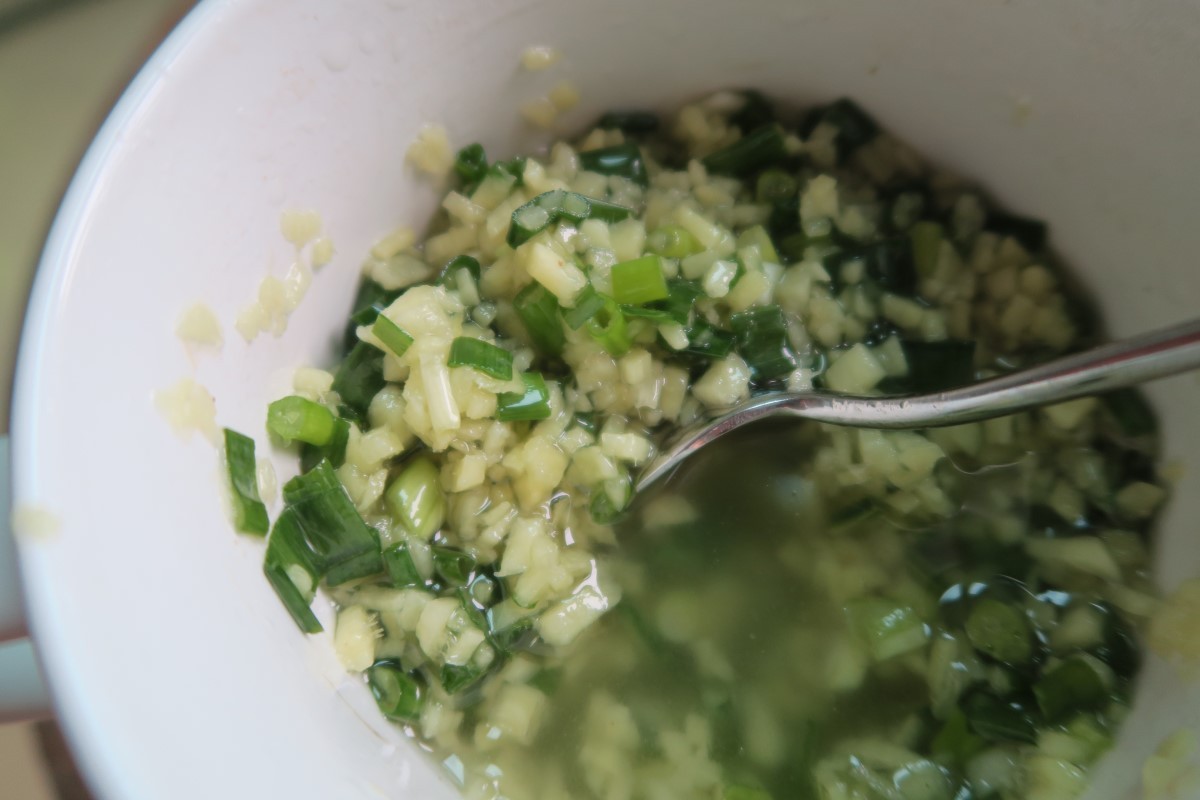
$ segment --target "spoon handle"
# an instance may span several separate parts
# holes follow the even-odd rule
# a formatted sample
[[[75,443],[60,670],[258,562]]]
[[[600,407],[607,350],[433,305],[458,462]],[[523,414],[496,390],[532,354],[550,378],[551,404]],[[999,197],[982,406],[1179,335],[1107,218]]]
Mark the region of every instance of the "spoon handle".
[[[949,391],[912,397],[870,398],[825,395],[817,405],[801,401],[797,394],[795,411],[805,417],[832,423],[881,428],[902,428],[947,426],[992,418],[1043,405],[1101,393],[1157,379],[1200,367],[1200,319],[1196,319],[1103,345],[1029,368]]]
[[[946,392],[904,397],[864,397],[817,392],[805,393],[770,393],[754,397],[717,418],[686,430],[645,465],[636,483],[639,490],[651,484],[704,445],[744,425],[767,417],[788,415],[834,424],[871,428],[902,429],[949,426],[998,417],[1034,407],[1105,392],[1161,378],[1200,367],[1200,318],[1107,344],[1026,369]]]

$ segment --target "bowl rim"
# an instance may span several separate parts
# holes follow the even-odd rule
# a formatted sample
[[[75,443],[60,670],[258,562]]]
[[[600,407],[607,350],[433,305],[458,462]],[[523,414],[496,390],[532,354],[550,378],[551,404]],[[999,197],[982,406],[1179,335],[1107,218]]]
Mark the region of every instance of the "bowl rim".
[[[38,259],[18,343],[10,425],[12,498],[13,508],[36,502],[28,475],[38,457],[36,437],[31,432],[41,411],[37,400],[44,377],[40,357],[53,333],[54,312],[66,290],[67,268],[96,203],[98,194],[114,169],[114,158],[126,145],[126,135],[144,106],[152,101],[170,74],[172,65],[200,38],[219,30],[224,11],[238,0],[200,0],[177,23],[141,66],[107,114],[78,163],[56,211]],[[89,788],[100,798],[150,797],[125,764],[120,764],[105,735],[106,726],[80,682],[83,669],[67,658],[67,632],[54,612],[55,594],[46,564],[34,559],[20,537],[16,537],[20,583],[27,625],[58,722]]]

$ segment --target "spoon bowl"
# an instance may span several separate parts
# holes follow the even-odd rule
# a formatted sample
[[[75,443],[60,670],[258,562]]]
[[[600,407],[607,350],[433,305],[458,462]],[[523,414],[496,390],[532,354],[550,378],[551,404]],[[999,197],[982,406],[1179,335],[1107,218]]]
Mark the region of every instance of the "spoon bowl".
[[[892,397],[855,396],[824,392],[772,392],[755,396],[719,416],[683,430],[642,468],[635,489],[642,491],[713,441],[750,423],[770,417],[785,415],[838,425],[884,429],[907,429],[951,426],[994,418],[1041,406],[1097,394],[1169,376],[1200,367],[1200,318],[1114,342],[960,388],[929,394]]]

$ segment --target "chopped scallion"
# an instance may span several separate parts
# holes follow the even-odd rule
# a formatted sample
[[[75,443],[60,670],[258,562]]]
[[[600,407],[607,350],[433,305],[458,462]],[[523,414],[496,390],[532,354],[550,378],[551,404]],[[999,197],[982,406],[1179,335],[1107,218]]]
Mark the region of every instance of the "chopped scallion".
[[[408,543],[401,541],[386,548],[381,552],[385,568],[392,586],[402,588],[421,586],[424,582],[414,561]]]
[[[618,520],[628,505],[631,495],[631,487],[628,477],[621,477],[608,480],[593,490],[589,506],[589,512],[595,522],[604,525],[610,525]]]
[[[563,319],[573,330],[577,330],[603,308],[605,304],[605,297],[599,294],[589,283],[576,298],[574,307],[563,310]]]
[[[609,130],[615,129],[632,135],[651,133],[658,129],[660,122],[659,117],[652,112],[636,111],[611,111],[602,115],[596,124],[597,128]]]
[[[913,295],[917,288],[917,272],[914,263],[914,248],[909,239],[895,238],[869,244],[850,247],[831,253],[824,259],[826,268],[836,277],[842,265],[852,261],[861,261],[867,277],[886,290],[901,295]]]
[[[987,218],[985,229],[1000,235],[1010,237],[1016,240],[1031,254],[1037,255],[1045,248],[1048,232],[1047,224],[1040,220],[999,212],[992,212]]]
[[[550,416],[549,391],[542,374],[534,372],[525,372],[521,376],[525,388],[523,392],[503,393],[498,396],[496,418],[502,422],[540,420]]]
[[[466,586],[471,579],[472,573],[476,565],[476,559],[468,553],[456,549],[445,547],[432,547],[432,554],[435,573],[448,586]]]
[[[295,513],[290,509],[285,509],[278,518],[268,538],[263,569],[265,575],[287,610],[302,631],[309,633],[320,632],[323,628],[310,608],[319,578],[318,572]]]
[[[583,198],[589,203],[588,218],[595,219],[610,223],[621,221],[630,217],[633,213],[632,209],[622,205],[593,198]]]
[[[777,125],[766,125],[755,130],[723,149],[710,154],[702,159],[703,164],[710,172],[741,177],[784,160],[788,156],[782,132]]]
[[[400,665],[389,662],[378,662],[367,670],[368,685],[382,713],[390,719],[408,722],[414,722],[419,719],[424,703],[424,690],[417,677],[403,670]]]
[[[1030,627],[1027,618],[1016,608],[993,598],[983,598],[976,603],[966,621],[965,628],[968,638],[977,650],[999,661],[1014,664],[1023,664],[1031,658],[1033,652]]]
[[[704,293],[702,289],[698,284],[679,278],[668,281],[668,297],[664,300],[651,304],[650,308],[659,309],[667,313],[673,321],[685,326],[690,324],[695,303]]]
[[[527,159],[523,157],[517,157],[504,161],[495,162],[488,170],[492,171],[510,176],[516,179],[515,187],[522,187],[524,184],[523,177],[525,166]]]
[[[471,686],[477,682],[487,673],[486,669],[472,663],[465,665],[443,665],[440,678],[443,688],[447,694],[455,694]]]
[[[912,257],[916,271],[922,277],[931,277],[936,271],[943,235],[942,226],[936,222],[925,220],[916,223],[910,228],[908,233],[912,250]]]
[[[535,346],[544,353],[555,355],[560,354],[565,343],[565,336],[559,320],[559,306],[555,296],[539,283],[533,282],[523,289],[513,301],[513,306]]]
[[[610,298],[605,297],[603,306],[597,313],[587,320],[587,328],[589,335],[605,349],[610,355],[619,356],[627,352],[632,343],[624,315],[619,305]]]
[[[307,472],[326,458],[336,470],[344,464],[346,447],[348,443],[350,426],[346,419],[337,416],[334,421],[333,433],[329,441],[323,446],[303,445],[301,451],[301,471]]]
[[[615,222],[629,217],[633,213],[631,208],[560,189],[539,195],[513,211],[506,242],[514,248],[528,241],[550,225],[565,220],[577,223],[589,218],[594,218],[609,222]]]
[[[913,608],[876,597],[863,597],[853,600],[847,607],[847,612],[853,625],[865,642],[876,661],[884,661],[924,646],[929,638],[928,628]]]
[[[1115,391],[1102,396],[1103,401],[1124,435],[1132,437],[1148,436],[1157,432],[1158,427],[1154,412],[1142,393],[1135,389],[1128,388]]]
[[[995,742],[1021,742],[1033,744],[1037,741],[1037,724],[1028,709],[1015,702],[1008,702],[984,693],[977,693],[967,700],[964,709],[970,729],[985,740]]]
[[[469,272],[473,280],[478,283],[482,276],[481,266],[478,260],[471,256],[465,255],[458,255],[451,259],[443,266],[435,280],[436,285],[451,288],[457,288],[457,278],[460,270],[465,269]]]
[[[815,110],[810,117],[810,123],[806,126],[809,131],[819,122],[828,123],[837,129],[836,144],[839,156],[842,160],[859,147],[873,140],[879,133],[879,126],[870,116],[851,100],[843,98],[831,103],[824,108]]]
[[[481,144],[473,143],[459,150],[454,160],[454,170],[465,183],[474,183],[483,179],[487,173],[488,165],[486,153]]]
[[[751,370],[754,380],[761,381],[777,378],[796,369],[797,362],[788,342],[786,326],[782,311],[778,306],[762,306],[731,315],[730,323],[736,337],[738,351]]]
[[[972,383],[975,377],[974,356],[976,344],[972,341],[948,340],[929,342],[905,340],[903,347],[909,370],[907,381],[911,391],[918,393],[942,391]]]
[[[755,194],[758,202],[774,205],[790,199],[797,195],[799,184],[795,177],[786,170],[775,168],[763,170],[757,178]]]
[[[498,346],[473,337],[458,337],[452,341],[448,362],[449,367],[469,367],[499,380],[510,380],[512,376],[513,358],[512,353]]]
[[[282,398],[271,403],[268,408],[267,427],[270,432],[285,442],[297,441],[320,447],[328,444],[333,438],[336,428],[336,418],[330,410],[320,404],[303,397],[293,395]]]
[[[372,332],[395,356],[402,356],[413,343],[413,338],[406,332],[384,315],[380,314],[376,319],[372,327]]]
[[[647,238],[647,249],[654,253],[667,258],[680,259],[701,252],[704,248],[689,231],[677,225],[665,225],[652,232]]]
[[[358,326],[371,325],[382,310],[386,308],[401,294],[401,290],[386,290],[378,283],[369,279],[363,281],[360,286],[352,308],[352,312],[345,336],[347,350],[359,342],[356,331]]]
[[[328,461],[323,461],[313,469],[288,481],[283,488],[283,497],[301,532],[312,556],[312,562],[319,575],[327,576],[338,566],[353,563],[355,573],[363,568],[361,559],[373,557],[376,564],[375,572],[382,572],[382,563],[379,559],[379,541],[374,530],[364,522]]]
[[[774,105],[767,97],[757,90],[749,89],[740,91],[744,101],[742,107],[730,116],[730,122],[738,127],[743,131],[750,131],[775,121],[776,117]]]
[[[332,388],[337,391],[343,402],[360,415],[365,415],[371,401],[385,384],[382,371],[383,353],[377,348],[360,341],[350,351],[340,365],[335,375]]]
[[[419,455],[404,464],[399,475],[388,485],[384,495],[385,503],[396,519],[409,534],[419,539],[427,540],[443,526],[446,513],[446,505],[440,482],[440,473],[437,466],[428,456]]]
[[[656,255],[647,255],[639,258],[619,263],[612,267],[611,275],[614,299],[618,304],[640,305],[650,302],[667,298],[669,293],[660,258]]]
[[[966,715],[961,710],[955,709],[931,742],[931,751],[934,756],[941,759],[958,769],[962,769],[972,757],[979,753],[986,745],[982,738],[971,732]]]
[[[641,150],[636,144],[627,142],[618,145],[586,151],[579,153],[579,162],[582,169],[600,174],[622,176],[643,186],[649,184]]]
[[[737,785],[724,787],[721,800],[773,800],[772,795],[765,790],[760,788]]]
[[[693,355],[714,360],[724,358],[733,349],[735,338],[731,332],[716,328],[702,320],[698,320],[687,332],[689,343],[683,352]]]
[[[1033,690],[1039,706],[1050,722],[1060,721],[1071,713],[1098,709],[1107,701],[1112,675],[1102,663],[1090,656],[1077,656],[1068,659],[1049,669],[1034,686]]]
[[[224,428],[225,459],[232,495],[232,506],[235,528],[244,533],[265,536],[269,528],[269,521],[266,509],[260,498],[257,486],[257,466],[254,440],[228,428]]]
[[[676,323],[676,319],[668,312],[658,308],[629,305],[621,305],[620,308],[624,316],[628,319],[644,319],[656,324]]]

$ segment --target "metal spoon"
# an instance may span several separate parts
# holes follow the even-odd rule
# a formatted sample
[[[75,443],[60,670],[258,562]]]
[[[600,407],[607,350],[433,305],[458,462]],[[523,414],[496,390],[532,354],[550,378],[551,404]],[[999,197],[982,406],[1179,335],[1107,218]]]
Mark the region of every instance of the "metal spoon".
[[[643,467],[635,488],[641,491],[708,444],[737,428],[768,417],[788,415],[832,424],[866,428],[905,429],[948,426],[994,418],[1038,406],[1096,394],[1168,376],[1200,367],[1200,318],[1093,348],[1026,369],[949,391],[923,395],[892,397],[851,396],[824,392],[773,392],[755,396],[717,417],[684,430]]]

